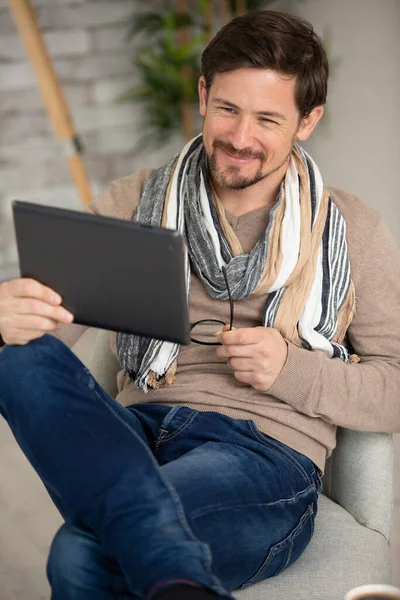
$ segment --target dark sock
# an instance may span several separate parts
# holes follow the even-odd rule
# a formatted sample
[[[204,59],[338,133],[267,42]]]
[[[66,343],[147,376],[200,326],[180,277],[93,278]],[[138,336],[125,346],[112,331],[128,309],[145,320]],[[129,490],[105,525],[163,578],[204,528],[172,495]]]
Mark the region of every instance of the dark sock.
[[[191,586],[182,585],[178,586],[175,586],[168,588],[159,594],[155,600],[216,600],[218,599],[223,600],[229,598],[225,596],[221,596],[206,588],[199,588]]]

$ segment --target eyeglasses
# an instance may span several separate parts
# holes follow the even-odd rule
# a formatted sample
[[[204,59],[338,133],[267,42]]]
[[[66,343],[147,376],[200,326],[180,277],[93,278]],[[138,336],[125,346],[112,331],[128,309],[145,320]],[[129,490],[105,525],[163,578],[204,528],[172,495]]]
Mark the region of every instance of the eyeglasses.
[[[221,345],[218,341],[209,341],[213,339],[221,332],[221,328],[225,326],[225,322],[215,319],[202,319],[190,325],[191,334],[195,336],[190,338],[192,342],[202,345],[214,346]],[[226,268],[222,267],[222,271],[226,285],[230,304],[230,321],[229,330],[232,330],[234,314],[234,304],[232,298],[227,275]]]

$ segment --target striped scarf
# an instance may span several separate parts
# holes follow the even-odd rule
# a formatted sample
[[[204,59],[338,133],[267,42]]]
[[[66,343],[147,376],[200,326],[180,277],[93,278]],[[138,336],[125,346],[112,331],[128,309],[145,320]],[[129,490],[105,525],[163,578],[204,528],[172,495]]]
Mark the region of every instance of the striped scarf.
[[[351,279],[344,218],[330,198],[319,171],[312,158],[298,145],[294,146],[285,178],[276,201],[270,213],[270,219],[264,235],[250,253],[246,254],[225,216],[223,207],[217,197],[212,198],[207,170],[205,150],[201,134],[189,142],[178,156],[152,174],[145,184],[134,220],[149,225],[176,229],[184,233],[187,247],[187,289],[189,295],[191,270],[199,277],[209,295],[217,299],[229,299],[221,267],[225,265],[233,299],[241,300],[253,294],[265,296],[265,306],[262,317],[263,326],[276,328],[286,340],[306,349],[323,351],[329,358],[339,358],[346,362],[353,361],[342,342],[355,311],[354,285]],[[122,333],[117,333],[117,351],[120,364],[138,388],[144,390],[174,383],[177,357],[180,349],[178,344]]]

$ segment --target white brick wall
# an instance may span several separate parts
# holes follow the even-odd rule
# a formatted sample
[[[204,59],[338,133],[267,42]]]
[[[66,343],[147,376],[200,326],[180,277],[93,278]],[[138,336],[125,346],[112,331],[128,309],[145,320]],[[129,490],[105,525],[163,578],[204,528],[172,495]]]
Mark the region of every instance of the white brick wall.
[[[93,82],[99,78],[125,75],[129,76],[135,70],[129,59],[127,51],[120,51],[118,52],[107,52],[94,54],[90,54],[80,57],[72,57],[69,59],[54,59],[54,66],[60,78],[67,81],[84,82],[82,81]]]
[[[6,90],[2,89],[0,92],[0,113],[4,119],[4,115],[10,116],[14,116],[22,114],[27,115],[43,110],[43,100],[39,92],[36,88],[29,88],[29,93],[23,93],[19,90]],[[75,83],[69,84],[67,83],[63,85],[63,90],[69,106],[73,107],[86,106],[90,104],[94,101],[94,96],[91,85],[84,82],[79,84]]]
[[[143,10],[147,5],[133,0],[31,0],[46,44],[63,87],[72,117],[86,150],[84,160],[94,194],[98,193],[113,180],[146,166],[157,166],[168,160],[183,144],[179,137],[167,148],[154,152],[140,153],[134,147],[138,137],[137,126],[140,116],[137,105],[118,105],[115,98],[133,85],[137,78],[124,37],[133,10]],[[25,49],[11,16],[8,0],[0,0],[0,276],[0,280],[17,273],[15,244],[12,225],[11,202],[15,198],[66,207],[79,208],[80,202],[68,169],[63,147],[54,138],[32,68],[26,56]]]
[[[4,145],[11,144],[21,141],[28,141],[31,136],[45,138],[51,136],[51,127],[46,115],[43,111],[31,115],[19,114],[10,117],[6,116],[1,119],[0,136],[0,148]],[[24,158],[21,155],[21,160]]]
[[[12,19],[12,17],[9,11],[7,2],[6,1],[6,6],[1,9],[0,22],[0,35],[7,34],[9,34],[14,28],[14,23]],[[0,0],[3,1],[4,3],[4,0]]]
[[[94,106],[79,108],[74,113],[74,119],[79,131],[83,133],[100,130],[104,131],[111,127],[123,125],[127,125],[136,121],[139,119],[139,110],[137,106],[127,104],[123,104],[112,106],[103,104],[99,106]]]
[[[122,78],[103,79],[93,82],[93,102],[100,104],[104,103],[108,104],[112,103],[123,93],[133,85],[134,79],[133,71],[131,76]]]
[[[118,24],[117,26],[95,29],[92,32],[92,41],[93,47],[95,51],[103,52],[108,51],[115,51],[119,50],[124,46],[125,42],[124,37],[125,33]]]
[[[34,74],[29,64],[21,62],[17,63],[10,63],[6,64],[0,64],[0,90],[21,90],[33,88],[35,84]]]
[[[50,4],[38,9],[38,14],[42,28],[62,28],[67,27],[76,28],[85,27],[92,28],[98,26],[125,22],[133,14],[134,3],[130,0],[111,0],[113,1],[93,2],[83,2],[75,6],[65,6],[69,1],[64,2],[63,5],[55,6]]]
[[[90,43],[91,37],[89,32],[84,30],[59,30],[61,31],[44,33],[43,36],[44,41],[52,57],[59,57],[81,55],[90,51]],[[20,37],[16,34],[2,36],[0,39],[0,60],[8,60],[12,61],[19,60],[25,61],[26,55],[25,47]]]

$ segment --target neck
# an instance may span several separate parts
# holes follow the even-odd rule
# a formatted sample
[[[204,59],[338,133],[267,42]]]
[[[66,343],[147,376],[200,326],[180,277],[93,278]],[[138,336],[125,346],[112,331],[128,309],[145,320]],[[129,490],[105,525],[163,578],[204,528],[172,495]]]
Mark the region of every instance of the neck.
[[[272,206],[276,201],[280,188],[282,182],[285,176],[287,168],[286,162],[283,167],[257,183],[242,190],[236,190],[226,187],[221,187],[212,177],[212,184],[218,197],[222,204],[225,210],[236,217],[264,206]]]

